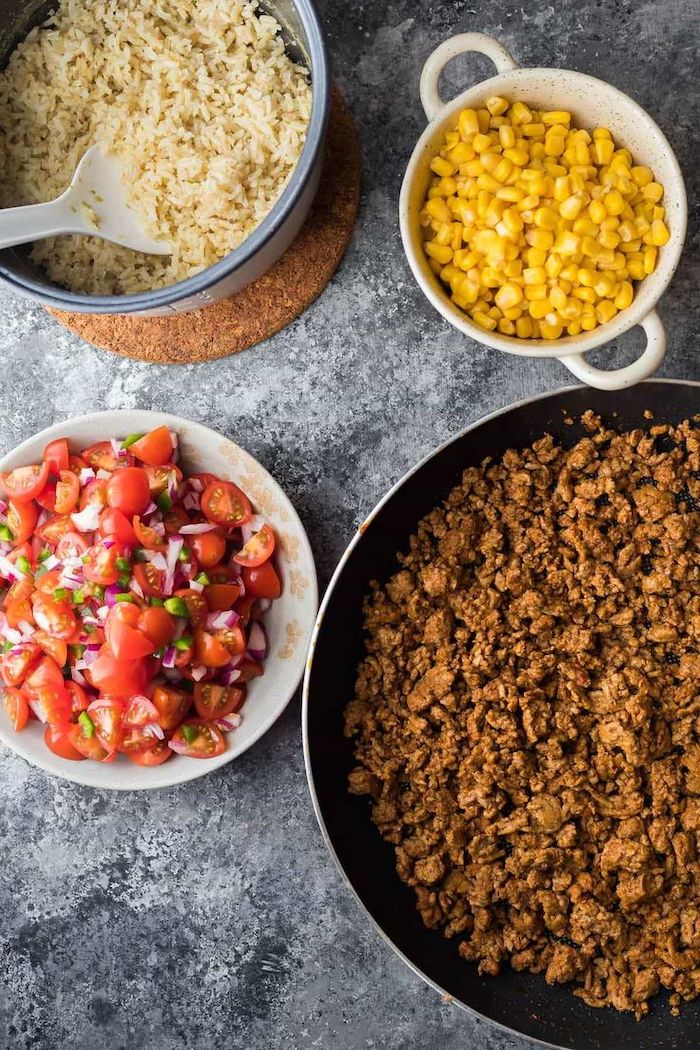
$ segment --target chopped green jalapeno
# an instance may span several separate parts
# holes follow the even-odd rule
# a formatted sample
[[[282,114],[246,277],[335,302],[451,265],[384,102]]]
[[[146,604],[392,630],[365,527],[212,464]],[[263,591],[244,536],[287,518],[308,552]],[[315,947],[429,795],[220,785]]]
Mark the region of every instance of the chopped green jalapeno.
[[[65,601],[68,597],[68,590],[63,587],[59,587],[54,589],[53,596],[56,601]]]
[[[188,650],[193,644],[193,636],[183,636],[174,642],[174,646],[176,650],[184,651]]]
[[[78,721],[82,728],[83,734],[88,740],[93,737],[95,730],[94,724],[90,716],[86,711],[82,711],[79,716]]]
[[[157,496],[156,503],[161,512],[166,513],[172,510],[173,502],[167,491],[163,491]]]
[[[132,445],[142,438],[145,435],[142,433],[132,433],[122,442],[121,449],[128,449]]]
[[[3,524],[4,525],[0,525],[0,540],[7,542],[14,542],[14,536],[12,532],[8,526]]]
[[[165,600],[164,604],[165,610],[177,617],[188,617],[189,613],[187,605],[183,599],[179,597],[172,597]]]
[[[188,744],[192,744],[198,735],[197,727],[191,725],[183,724],[181,727],[183,737]]]

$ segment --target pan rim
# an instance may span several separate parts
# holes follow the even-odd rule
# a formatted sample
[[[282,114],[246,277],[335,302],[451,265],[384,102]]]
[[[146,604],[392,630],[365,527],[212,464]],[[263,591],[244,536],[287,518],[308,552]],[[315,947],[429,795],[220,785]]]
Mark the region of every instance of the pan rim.
[[[310,680],[318,638],[326,610],[337,583],[356,547],[380,510],[409,479],[433,458],[483,424],[503,416],[516,409],[565,394],[587,389],[586,384],[572,384],[550,391],[529,396],[480,417],[430,451],[398,479],[380,499],[358,527],[344,550],[327,586],[315,622],[308,653],[302,691],[302,737],[306,777],[314,812],[323,840],[336,868],[364,915],[381,938],[413,973],[447,1001],[468,1013],[472,1018],[489,1024],[504,1034],[527,1039],[535,1046],[550,1050],[573,1050],[561,1044],[551,1043],[509,1027],[470,1006],[450,993],[428,975],[402,951],[386,932],[364,903],[338,857],[323,816],[317,794],[311,764],[308,723]],[[700,381],[660,377],[647,379],[640,385],[661,384],[669,386],[688,386],[700,389]]]

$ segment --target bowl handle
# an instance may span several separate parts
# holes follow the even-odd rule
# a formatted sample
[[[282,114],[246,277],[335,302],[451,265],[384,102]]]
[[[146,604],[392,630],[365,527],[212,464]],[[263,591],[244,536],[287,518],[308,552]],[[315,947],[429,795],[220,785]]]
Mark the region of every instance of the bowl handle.
[[[448,39],[436,48],[426,61],[421,74],[420,85],[420,96],[422,104],[429,121],[434,120],[445,104],[439,94],[439,77],[444,68],[450,60],[460,54],[470,52],[478,52],[490,58],[499,73],[518,68],[517,63],[501,44],[493,37],[481,33],[471,32],[456,35]]]
[[[647,343],[645,350],[639,358],[626,367],[610,371],[599,369],[589,363],[581,352],[559,357],[560,361],[578,378],[592,387],[603,390],[616,390],[629,387],[652,375],[658,368],[666,353],[666,333],[660,318],[655,310],[651,310],[639,323],[646,335]]]

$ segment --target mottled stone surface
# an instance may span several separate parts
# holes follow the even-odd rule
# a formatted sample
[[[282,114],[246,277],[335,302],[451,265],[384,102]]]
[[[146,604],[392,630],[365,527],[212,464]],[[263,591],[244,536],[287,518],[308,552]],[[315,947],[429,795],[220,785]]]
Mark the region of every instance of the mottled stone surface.
[[[0,1048],[51,1050],[177,1050],[299,1048],[415,1050],[479,1048],[522,1050],[529,1044],[476,1021],[441,1000],[408,971],[368,926],[324,851],[303,778],[298,698],[272,732],[241,760],[199,782],[149,795],[108,795],[51,779],[5,751],[0,754]],[[367,172],[358,232],[342,267],[319,301],[294,325],[264,345],[229,360],[198,367],[151,367],[109,356],[68,335],[36,306],[0,291],[0,336],[4,365],[0,410],[0,452],[56,420],[97,409],[138,406],[183,412],[234,437],[265,463],[293,498],[312,537],[323,585],[357,524],[390,484],[432,447],[477,417],[521,397],[565,385],[570,377],[559,363],[512,359],[472,344],[436,317],[413,283],[400,247],[395,206],[404,165],[424,123],[416,93],[420,66],[434,45],[453,32],[476,28],[498,35],[521,63],[570,66],[611,81],[645,105],[667,133],[685,169],[692,212],[697,215],[698,95],[693,61],[699,34],[698,6],[685,0],[585,0],[566,4],[451,0],[373,2],[322,0],[335,71],[359,121]],[[661,308],[671,343],[663,374],[698,379],[698,225],[694,225],[680,270]],[[454,64],[447,82],[452,91],[489,68],[481,58]],[[636,332],[608,360],[624,361],[640,345]]]

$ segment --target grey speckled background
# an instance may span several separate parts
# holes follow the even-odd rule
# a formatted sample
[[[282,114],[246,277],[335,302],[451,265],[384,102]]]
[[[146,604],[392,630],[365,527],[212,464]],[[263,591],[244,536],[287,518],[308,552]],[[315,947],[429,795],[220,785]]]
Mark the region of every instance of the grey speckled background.
[[[199,367],[163,368],[131,363],[94,349],[65,333],[39,308],[0,291],[0,328],[4,366],[0,408],[0,452],[56,420],[97,409],[138,406],[183,412],[234,437],[267,465],[293,498],[312,537],[323,585],[358,522],[391,483],[430,448],[484,413],[529,394],[563,386],[570,378],[560,364],[508,358],[468,342],[436,317],[413,284],[400,248],[395,207],[402,170],[423,124],[416,91],[421,64],[435,45],[454,31],[480,29],[499,36],[522,64],[569,66],[608,79],[646,107],[666,131],[685,170],[691,204],[691,230],[680,270],[661,306],[671,343],[663,374],[698,379],[697,131],[700,121],[694,59],[700,36],[700,8],[687,0],[583,0],[558,4],[487,0],[476,6],[457,0],[370,2],[322,0],[335,71],[359,121],[365,164],[364,193],[358,231],[342,267],[319,301],[298,321],[271,341],[236,358]],[[301,1048],[409,1050],[521,1049],[530,1044],[477,1022],[442,1001],[407,970],[370,929],[327,857],[312,813],[304,778],[297,699],[267,738],[236,763],[196,783],[146,796],[105,795],[49,778],[5,751],[0,759],[0,1047],[45,1050],[175,1050]],[[485,58],[451,67],[450,90],[489,70]],[[621,363],[640,346],[636,332],[614,354]]]

